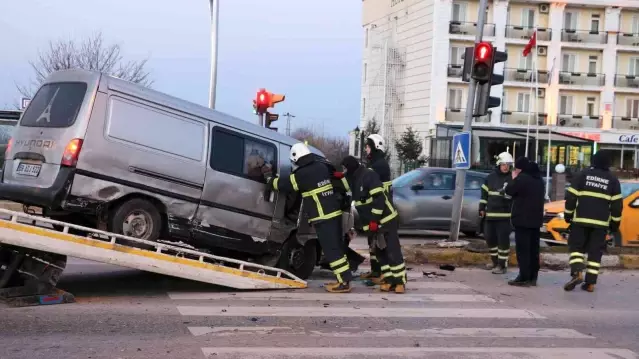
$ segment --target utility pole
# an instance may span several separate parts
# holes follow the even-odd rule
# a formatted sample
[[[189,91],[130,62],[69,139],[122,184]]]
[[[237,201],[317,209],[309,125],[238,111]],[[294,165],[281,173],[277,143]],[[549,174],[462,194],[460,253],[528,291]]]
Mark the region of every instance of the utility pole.
[[[219,0],[210,0],[211,20],[211,43],[210,78],[209,101],[209,106],[211,109],[215,109],[216,97],[217,71],[218,49],[218,34],[219,12]]]
[[[291,118],[295,118],[296,116],[293,115],[288,112],[284,114],[281,116],[285,116],[287,118],[286,127],[286,135],[289,136],[290,136],[291,132]]]
[[[448,245],[458,241],[463,202],[464,191],[467,169],[456,169],[456,182],[453,200],[453,207],[451,219],[450,236],[446,241]],[[475,95],[477,87],[477,81],[473,78],[470,79],[463,132],[469,132],[472,140],[472,123],[475,104]],[[483,38],[483,31],[485,27],[487,0],[480,0],[479,5],[477,27],[476,25],[477,33],[475,39],[475,45],[479,44]]]

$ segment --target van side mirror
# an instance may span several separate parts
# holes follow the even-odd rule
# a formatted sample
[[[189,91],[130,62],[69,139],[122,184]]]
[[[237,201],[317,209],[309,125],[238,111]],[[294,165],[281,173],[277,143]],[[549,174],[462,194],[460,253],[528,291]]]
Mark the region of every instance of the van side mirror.
[[[423,183],[416,183],[418,184],[413,184],[410,188],[415,191],[422,190],[424,189],[424,187]]]

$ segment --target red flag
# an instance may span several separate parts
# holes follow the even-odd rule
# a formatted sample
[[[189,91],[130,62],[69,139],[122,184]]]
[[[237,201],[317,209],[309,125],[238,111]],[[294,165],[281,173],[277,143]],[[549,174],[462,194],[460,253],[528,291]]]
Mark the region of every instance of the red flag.
[[[528,43],[525,47],[522,53],[524,57],[528,56],[530,53],[533,47],[536,46],[536,32],[538,31],[535,31],[531,37]]]

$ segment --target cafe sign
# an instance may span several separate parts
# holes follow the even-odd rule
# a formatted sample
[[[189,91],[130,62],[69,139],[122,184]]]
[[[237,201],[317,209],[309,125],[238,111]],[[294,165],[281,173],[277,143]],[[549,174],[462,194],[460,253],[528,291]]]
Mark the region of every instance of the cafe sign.
[[[618,136],[618,142],[624,144],[638,144],[639,142],[639,135],[635,134],[630,135],[628,134],[623,134]]]

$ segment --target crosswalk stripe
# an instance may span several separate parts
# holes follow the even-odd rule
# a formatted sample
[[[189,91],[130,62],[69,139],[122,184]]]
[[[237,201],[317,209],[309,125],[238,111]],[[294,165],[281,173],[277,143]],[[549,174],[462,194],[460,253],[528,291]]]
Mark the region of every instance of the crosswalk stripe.
[[[401,337],[412,338],[416,337],[423,338],[530,338],[571,339],[595,339],[595,338],[572,329],[556,328],[436,328],[413,330],[398,329],[386,330],[368,330],[358,331],[359,328],[348,327],[337,328],[333,331],[307,330],[303,328],[281,327],[220,327],[207,326],[203,327],[188,327],[189,331],[195,336],[209,335],[215,337],[225,337],[245,334],[249,335],[282,334],[288,336],[294,335],[316,337],[357,338]]]
[[[520,358],[524,356],[528,358],[561,359],[581,359],[586,358],[609,359],[637,359],[636,354],[629,350],[610,348],[520,348],[514,347],[510,348],[498,347],[412,347],[382,348],[374,347],[360,348],[338,347],[317,347],[313,348],[305,347],[288,348],[268,347],[217,347],[215,348],[202,348],[204,355],[208,358],[212,357],[230,359],[267,359],[292,358],[349,358],[356,355],[368,355],[377,358],[441,358],[443,354],[455,354],[455,358],[476,358],[478,354],[483,358],[508,359]]]
[[[472,288],[466,285],[458,283],[442,281],[438,282],[434,281],[425,281],[415,282],[409,281],[406,285],[406,289],[458,289],[471,290]],[[307,281],[309,287],[319,287],[332,280],[322,280],[314,279]],[[350,284],[357,286],[364,286],[364,283],[360,281],[355,281]]]
[[[515,309],[483,309],[439,308],[406,308],[342,307],[241,307],[219,306],[178,306],[177,308],[180,314],[186,316],[201,316],[222,317],[235,316],[244,317],[248,316],[279,317],[354,317],[363,318],[367,317],[398,318],[474,318],[517,319],[544,319],[544,317],[531,311]]]
[[[288,292],[242,292],[236,293],[202,292],[173,292],[168,295],[172,300],[285,300],[305,301],[370,302],[479,302],[497,302],[493,299],[484,295],[454,294],[417,294],[397,295],[393,293],[387,294],[382,293],[362,294],[357,293],[341,294],[302,292],[286,293]]]

